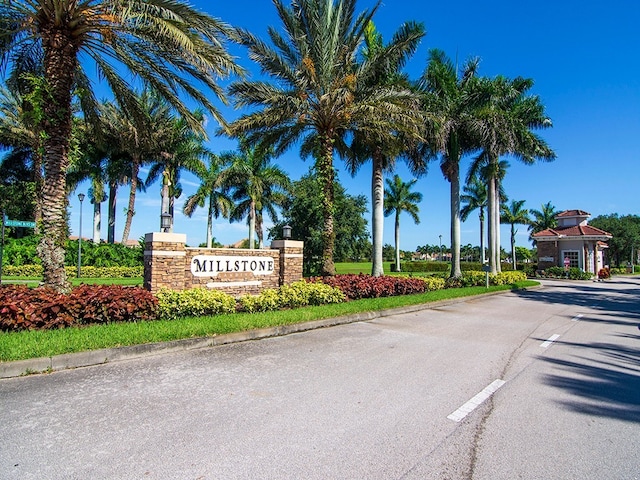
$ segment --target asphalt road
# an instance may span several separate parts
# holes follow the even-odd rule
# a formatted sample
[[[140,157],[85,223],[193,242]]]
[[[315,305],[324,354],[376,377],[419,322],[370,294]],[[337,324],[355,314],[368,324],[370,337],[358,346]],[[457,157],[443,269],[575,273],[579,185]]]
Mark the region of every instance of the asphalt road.
[[[0,479],[555,479],[640,479],[640,279],[621,278],[604,283],[547,282],[542,289],[467,300],[443,307],[280,337],[27,377],[0,380]]]

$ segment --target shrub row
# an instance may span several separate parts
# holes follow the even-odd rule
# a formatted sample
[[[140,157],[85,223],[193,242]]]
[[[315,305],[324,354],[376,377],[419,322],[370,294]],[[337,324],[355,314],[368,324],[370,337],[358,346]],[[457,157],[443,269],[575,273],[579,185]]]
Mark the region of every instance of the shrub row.
[[[187,316],[215,315],[239,311],[250,312],[260,312],[322,304],[339,303],[345,300],[345,296],[339,289],[320,283],[316,284],[300,281],[274,289],[266,289],[256,296],[248,295],[242,296],[237,300],[232,296],[223,292],[201,288],[196,288],[179,291],[161,289],[156,295],[159,302],[158,317],[165,319],[174,319]]]
[[[81,269],[81,277],[86,278],[129,278],[142,277],[144,273],[144,266],[130,267],[105,267],[83,266]],[[3,266],[3,275],[10,276],[33,277],[42,277],[43,271],[42,265],[31,264],[31,265],[14,266],[10,265]],[[65,270],[68,277],[75,277],[77,274],[77,267],[71,266],[66,266]]]
[[[541,271],[536,275],[544,278],[568,278],[574,280],[589,280],[594,276],[591,273],[582,271],[582,270],[576,267],[573,267],[568,270],[568,272],[562,267],[557,266],[553,266]]]
[[[322,282],[333,287],[337,287],[345,294],[348,299],[374,298],[418,293],[422,293],[426,291],[426,284],[423,279],[391,276],[386,276],[374,277],[369,275],[359,274],[347,274],[328,277],[315,277],[310,279],[311,282]]]
[[[258,296],[244,296],[239,299],[239,310],[247,312],[269,311],[285,308],[296,308],[305,306],[338,303],[345,301],[346,297],[343,292],[339,289],[323,283],[312,283],[304,281],[298,281],[289,285],[285,285],[277,289],[269,289],[263,290]]]
[[[451,268],[451,262],[429,261],[407,261],[401,263],[401,267],[402,271],[407,273],[420,272],[449,272]],[[468,262],[460,262],[461,271],[482,271],[482,263],[478,262]],[[513,270],[512,264],[507,262],[501,264],[501,269],[504,271],[508,271]],[[391,263],[391,271],[395,271],[395,263]],[[524,269],[523,265],[518,264],[518,269]]]
[[[0,330],[7,331],[61,328],[73,325],[83,325],[116,322],[130,322],[155,319],[158,303],[157,299],[149,292],[141,288],[116,286],[95,286],[83,285],[74,289],[68,294],[62,294],[46,287],[31,289],[22,285],[1,285],[0,290]]]

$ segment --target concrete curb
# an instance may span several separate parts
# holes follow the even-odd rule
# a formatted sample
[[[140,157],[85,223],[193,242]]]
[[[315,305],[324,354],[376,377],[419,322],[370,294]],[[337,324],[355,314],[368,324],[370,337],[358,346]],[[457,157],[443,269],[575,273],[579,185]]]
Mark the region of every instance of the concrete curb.
[[[287,325],[266,328],[228,334],[130,346],[110,348],[9,362],[0,362],[0,379],[12,378],[32,374],[53,372],[68,369],[92,366],[140,358],[155,355],[192,350],[292,334],[323,328],[352,323],[368,321],[378,318],[427,310],[474,299],[512,292],[511,290],[495,292],[429,303],[378,311],[366,312],[350,315]]]

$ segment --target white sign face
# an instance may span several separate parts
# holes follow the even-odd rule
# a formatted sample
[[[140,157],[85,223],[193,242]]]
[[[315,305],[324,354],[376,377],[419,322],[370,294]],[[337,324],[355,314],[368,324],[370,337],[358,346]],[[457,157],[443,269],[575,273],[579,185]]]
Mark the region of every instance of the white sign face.
[[[554,262],[554,257],[541,257],[540,256],[539,261],[548,262]]]
[[[191,271],[194,276],[201,277],[215,277],[221,273],[252,273],[255,275],[270,275],[274,273],[274,265],[275,261],[273,257],[243,256],[198,255],[191,260]]]

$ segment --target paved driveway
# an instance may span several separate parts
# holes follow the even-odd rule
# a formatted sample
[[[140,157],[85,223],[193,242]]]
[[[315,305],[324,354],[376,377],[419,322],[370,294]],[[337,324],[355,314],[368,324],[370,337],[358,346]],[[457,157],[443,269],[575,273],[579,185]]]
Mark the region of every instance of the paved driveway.
[[[640,428],[639,317],[640,283],[632,278],[606,283],[549,283],[541,289],[468,300],[444,307],[269,339],[0,381],[0,479],[331,479],[638,478]]]

